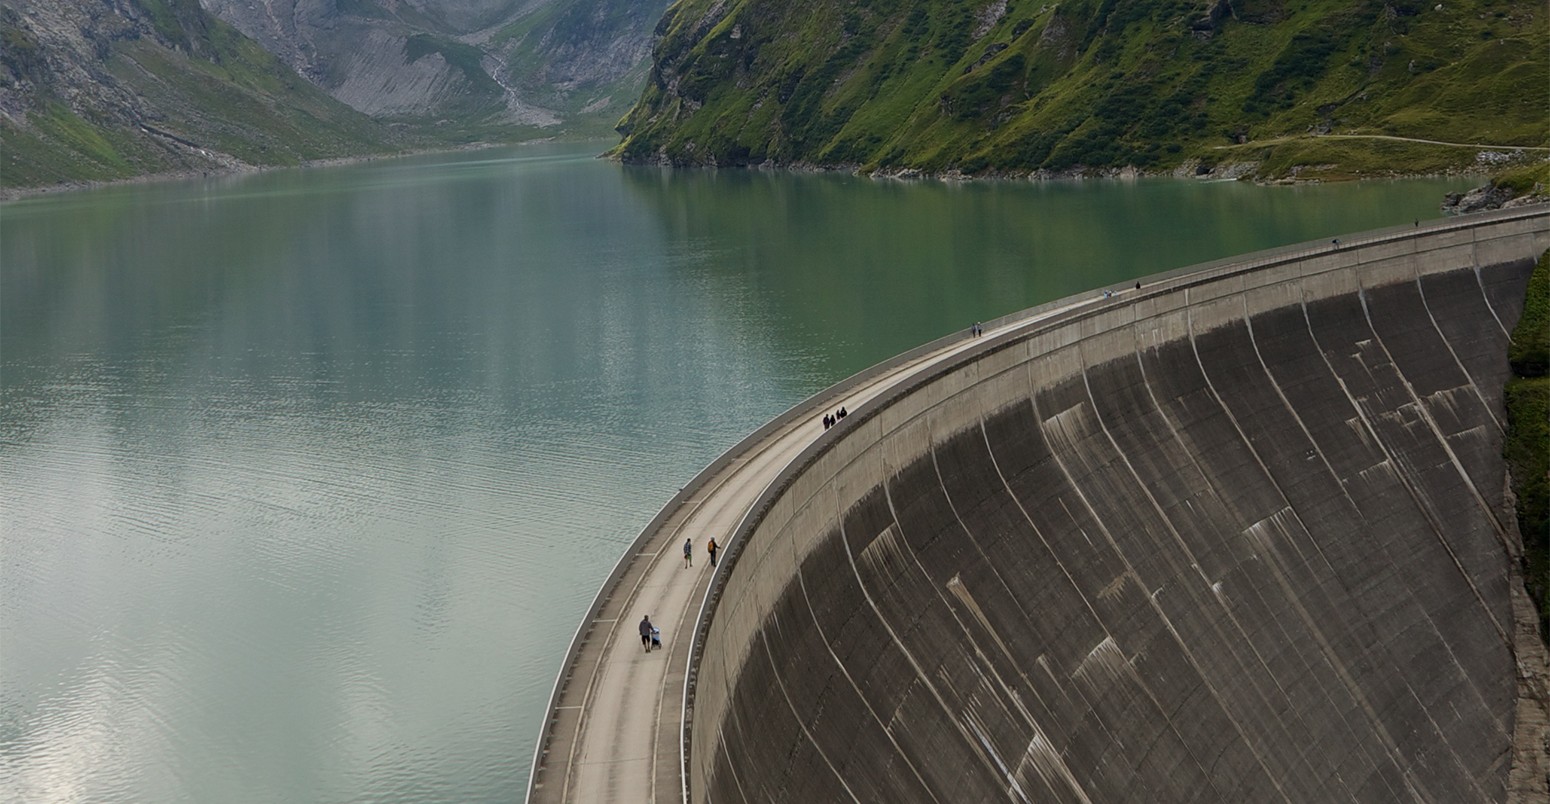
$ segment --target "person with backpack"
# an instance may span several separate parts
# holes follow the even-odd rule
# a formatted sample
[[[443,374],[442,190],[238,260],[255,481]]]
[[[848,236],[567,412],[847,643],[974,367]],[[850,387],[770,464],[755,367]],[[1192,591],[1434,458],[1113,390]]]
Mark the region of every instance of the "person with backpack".
[[[719,547],[714,538],[710,538],[707,548],[710,556],[710,562],[711,566],[716,566],[716,558]]]

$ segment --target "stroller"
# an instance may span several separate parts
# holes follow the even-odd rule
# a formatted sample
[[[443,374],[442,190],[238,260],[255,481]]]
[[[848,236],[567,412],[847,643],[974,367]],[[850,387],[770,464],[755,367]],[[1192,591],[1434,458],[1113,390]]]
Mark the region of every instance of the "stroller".
[[[651,650],[661,649],[661,632],[659,628],[653,626],[651,636]]]

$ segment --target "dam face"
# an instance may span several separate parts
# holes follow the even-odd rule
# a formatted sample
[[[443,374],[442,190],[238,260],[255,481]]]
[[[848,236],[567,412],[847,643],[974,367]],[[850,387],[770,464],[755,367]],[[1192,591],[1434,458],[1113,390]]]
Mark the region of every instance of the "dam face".
[[[1507,375],[1506,346],[1534,260],[1550,243],[1543,213],[1385,238],[1251,267],[1179,276],[1053,316],[1050,322],[983,345],[952,366],[854,414],[812,448],[741,532],[701,642],[689,717],[688,788],[692,801],[1501,801],[1506,795],[1516,696],[1508,570],[1516,525],[1503,500],[1501,387]]]

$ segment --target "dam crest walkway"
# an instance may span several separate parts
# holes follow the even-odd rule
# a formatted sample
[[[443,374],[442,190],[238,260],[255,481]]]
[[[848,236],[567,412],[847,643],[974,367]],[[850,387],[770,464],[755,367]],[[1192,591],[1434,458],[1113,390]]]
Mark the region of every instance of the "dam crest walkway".
[[[1273,250],[1145,278],[1140,288],[1117,286],[1054,302],[986,323],[980,338],[963,330],[882,363],[815,395],[756,431],[708,466],[666,504],[619,561],[579,627],[557,679],[535,753],[527,800],[531,802],[691,801],[685,769],[700,644],[692,637],[701,633],[730,561],[712,569],[704,546],[713,536],[732,560],[744,546],[734,541],[767,506],[772,492],[824,446],[846,436],[852,416],[826,431],[821,416],[843,406],[852,414],[868,414],[958,364],[1051,325],[1133,305],[1192,283],[1303,261],[1317,265],[1420,236],[1469,232],[1480,216]],[[644,614],[665,633],[661,651],[643,651],[635,627]],[[1495,216],[1491,219],[1545,218],[1541,210]],[[682,544],[692,540],[694,567],[684,568]]]

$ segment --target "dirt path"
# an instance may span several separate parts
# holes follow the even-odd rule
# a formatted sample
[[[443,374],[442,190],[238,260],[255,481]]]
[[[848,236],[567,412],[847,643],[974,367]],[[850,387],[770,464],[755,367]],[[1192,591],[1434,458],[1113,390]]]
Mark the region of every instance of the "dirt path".
[[[1370,139],[1405,142],[1476,149],[1507,151],[1535,151],[1550,152],[1550,147],[1472,143],[1459,143],[1388,135],[1364,134],[1318,134],[1314,135],[1291,135],[1230,145],[1214,146],[1219,150],[1271,145],[1314,139]]]

